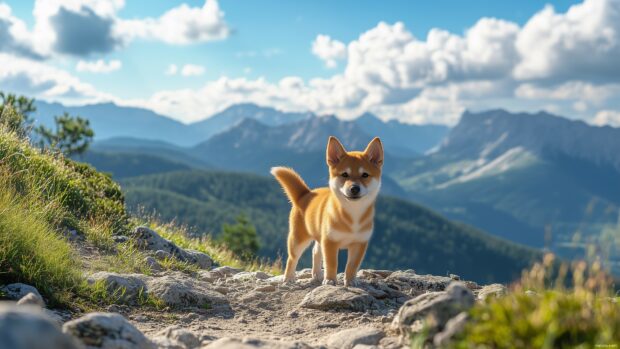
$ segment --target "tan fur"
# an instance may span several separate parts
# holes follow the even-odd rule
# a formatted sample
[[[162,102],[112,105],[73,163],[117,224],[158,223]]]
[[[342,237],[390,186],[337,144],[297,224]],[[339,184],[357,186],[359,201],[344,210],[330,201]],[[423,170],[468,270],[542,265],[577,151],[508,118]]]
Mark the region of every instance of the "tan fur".
[[[373,230],[374,204],[380,187],[383,150],[380,140],[376,138],[371,141],[364,152],[354,151],[348,153],[335,137],[329,138],[326,155],[330,178],[330,187],[326,187],[310,190],[301,177],[291,169],[282,167],[274,167],[271,172],[281,184],[292,204],[289,220],[288,256],[285,274],[285,281],[294,281],[297,263],[301,255],[313,240],[317,242],[313,251],[313,278],[320,279],[321,260],[325,268],[324,283],[336,283],[338,249],[348,249],[348,259],[345,271],[345,286],[353,285],[357,271],[365,254]],[[358,200],[355,196],[349,196],[347,190],[354,184],[359,185],[363,194]],[[343,172],[347,172],[348,176],[344,177]],[[363,177],[364,172],[369,177]]]

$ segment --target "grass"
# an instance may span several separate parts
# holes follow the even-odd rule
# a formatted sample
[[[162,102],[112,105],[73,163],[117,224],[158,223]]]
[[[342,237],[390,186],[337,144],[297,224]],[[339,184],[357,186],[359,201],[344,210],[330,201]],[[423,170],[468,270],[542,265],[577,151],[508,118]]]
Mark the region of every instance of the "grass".
[[[1,283],[20,282],[33,285],[42,293],[48,297],[52,304],[60,304],[69,301],[73,293],[78,292],[82,284],[81,273],[75,252],[67,241],[56,232],[54,221],[50,222],[50,217],[59,212],[59,208],[54,201],[44,205],[30,195],[21,195],[6,184],[7,173],[0,170],[0,237],[0,279]]]
[[[98,172],[88,165],[75,162],[59,154],[37,149],[15,132],[0,125],[0,284],[22,282],[35,286],[52,305],[94,310],[116,303],[122,294],[110,294],[100,283],[88,284],[83,275],[99,271],[152,274],[145,261],[147,253],[137,248],[137,244],[131,238],[125,243],[115,243],[113,237],[121,234],[129,236],[133,227],[144,222],[129,217],[125,210],[124,198],[119,186],[108,176]],[[280,273],[279,264],[255,260],[248,262],[242,260],[210,239],[190,239],[183,228],[153,221],[146,224],[183,248],[191,248],[209,254],[217,263],[250,270],[262,270],[274,273]],[[198,271],[196,266],[171,258],[159,262],[163,268],[191,273]],[[147,295],[140,297],[140,304],[158,309],[163,308],[162,302]],[[74,230],[86,242],[74,243],[67,240],[64,233]],[[80,254],[88,255],[89,258],[81,258]]]
[[[282,275],[282,263],[280,257],[274,261],[256,258],[249,260],[242,259],[224,246],[213,239],[208,234],[201,237],[191,237],[189,236],[187,227],[177,225],[173,222],[167,223],[163,223],[153,217],[148,217],[141,219],[134,219],[135,225],[144,225],[156,231],[163,237],[173,242],[177,245],[183,248],[196,250],[208,254],[218,265],[224,265],[249,271],[261,271],[275,275]]]
[[[590,263],[583,261],[575,262],[570,266],[564,262],[558,269],[554,267],[554,256],[549,254],[542,263],[536,264],[531,270],[524,272],[521,280],[511,287],[511,292],[500,298],[489,297],[485,302],[477,305],[470,312],[470,320],[457,340],[447,347],[454,348],[541,348],[545,349],[558,348],[575,348],[618,347],[620,343],[620,307],[614,294],[612,280],[597,261]],[[532,295],[525,294],[528,290],[536,292]]]

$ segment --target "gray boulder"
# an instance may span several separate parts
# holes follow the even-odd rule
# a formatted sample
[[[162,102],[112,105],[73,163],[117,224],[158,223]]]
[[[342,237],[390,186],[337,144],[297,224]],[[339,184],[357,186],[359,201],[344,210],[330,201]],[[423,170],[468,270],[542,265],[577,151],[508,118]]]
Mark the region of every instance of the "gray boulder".
[[[312,347],[302,342],[290,342],[270,341],[257,339],[245,338],[242,339],[225,337],[215,341],[202,348],[205,349],[255,349],[259,348],[266,349],[311,349]]]
[[[196,307],[208,309],[230,309],[229,303],[222,294],[209,288],[209,284],[181,273],[174,273],[159,277],[146,279],[147,287],[149,294],[161,300],[167,305],[173,307]]]
[[[383,331],[379,329],[371,327],[360,327],[344,330],[330,335],[327,340],[327,347],[332,348],[351,349],[359,345],[377,345],[379,342],[385,335]]]
[[[252,280],[252,281],[257,280],[264,280],[268,279],[272,276],[268,274],[260,271],[254,272],[247,272],[243,271],[245,272],[240,272],[233,275],[232,278],[234,280],[239,280],[243,281]]]
[[[145,281],[148,277],[142,274],[121,274],[109,272],[98,272],[91,275],[86,280],[91,284],[98,282],[103,282],[105,285],[107,290],[110,294],[118,297],[120,302],[132,304],[137,303],[140,295],[146,296],[147,292],[147,286]]]
[[[497,298],[505,295],[507,291],[507,289],[504,285],[500,284],[491,284],[483,287],[478,291],[478,298],[479,300],[483,300],[489,297],[493,297]]]
[[[187,254],[185,262],[186,261],[196,265],[202,269],[208,269],[212,267],[214,263],[212,259],[206,254],[202,252],[188,249],[189,250],[184,250]]]
[[[375,298],[365,291],[357,288],[351,288],[329,285],[324,285],[316,288],[306,295],[300,304],[301,307],[322,310],[345,310],[362,312],[368,310],[374,306],[376,301]]]
[[[37,297],[42,299],[42,297],[38,290],[34,287],[26,284],[20,283],[15,283],[0,287],[0,291],[4,294],[6,298],[17,301],[21,299],[29,293],[33,293]]]
[[[38,306],[42,308],[46,307],[45,306],[45,303],[41,296],[31,292],[25,296],[20,299],[17,303],[17,305],[25,305]]]
[[[200,346],[201,342],[197,335],[193,332],[182,328],[178,326],[171,326],[159,332],[153,340],[157,345],[158,349],[192,349]]]
[[[77,349],[83,347],[73,338],[63,333],[58,324],[45,314],[40,307],[24,306],[18,306],[8,303],[0,303],[0,349]]]
[[[408,301],[400,308],[398,313],[394,319],[392,325],[394,329],[405,335],[415,331],[412,327],[419,328],[419,321],[428,320],[427,324],[431,329],[431,334],[441,331],[449,320],[461,312],[465,311],[473,306],[474,302],[473,292],[460,282],[454,282],[443,292],[432,292],[421,295]]]
[[[122,316],[114,313],[90,313],[80,318],[65,323],[63,327],[63,332],[72,335],[82,342],[87,349],[154,349],[157,347]]]
[[[410,271],[396,271],[385,278],[385,282],[400,289],[401,291],[410,293],[413,296],[428,292],[444,291],[450,283],[454,281],[450,278],[446,277],[431,275],[418,275],[412,270]]]
[[[155,251],[160,257],[166,253],[182,261],[194,264],[204,269],[210,268],[213,263],[212,259],[207,255],[201,252],[192,250],[185,250],[179,247],[171,241],[163,238],[156,232],[146,227],[142,226],[136,228],[134,232],[134,236],[139,247],[146,250]]]
[[[235,268],[228,266],[223,266],[215,268],[210,272],[217,276],[221,278],[228,277],[230,277],[238,273],[242,272],[242,270],[237,268]]]
[[[447,322],[443,331],[439,333],[434,336],[433,341],[434,345],[438,347],[445,346],[450,340],[463,331],[468,320],[468,316],[467,312],[461,312],[456,316],[451,319]]]

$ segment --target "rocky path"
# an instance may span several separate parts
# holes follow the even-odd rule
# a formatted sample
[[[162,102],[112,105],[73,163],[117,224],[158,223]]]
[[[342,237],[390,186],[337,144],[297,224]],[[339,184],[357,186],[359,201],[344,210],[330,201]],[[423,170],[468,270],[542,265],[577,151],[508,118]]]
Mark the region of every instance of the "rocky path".
[[[205,269],[193,275],[167,271],[155,272],[152,276],[101,272],[90,276],[89,282],[103,282],[110,292],[124,292],[118,304],[109,306],[106,313],[68,314],[39,309],[45,304],[36,289],[22,285],[4,285],[4,293],[19,303],[4,302],[0,307],[0,348],[70,348],[67,343],[74,343],[74,348],[168,348],[172,349],[219,348],[396,348],[407,347],[410,334],[421,330],[422,320],[434,324],[429,330],[429,343],[440,344],[459,330],[466,319],[465,311],[478,299],[505,291],[502,285],[479,286],[472,282],[463,282],[456,276],[446,277],[416,274],[413,270],[401,271],[362,270],[358,273],[359,287],[350,287],[325,285],[311,279],[310,269],[297,272],[298,280],[292,284],[283,284],[281,276],[273,276],[260,272],[246,272],[227,267],[210,268],[203,257],[191,252],[179,255],[202,264]],[[48,324],[48,330],[30,337],[26,333],[37,329],[31,325],[17,328],[14,319],[22,317]],[[165,303],[161,311],[139,305],[147,294]],[[177,247],[153,245],[154,254],[171,253],[177,256]],[[34,341],[19,346],[21,337]],[[56,338],[60,346],[51,346],[50,338]],[[162,239],[149,232],[152,240]]]

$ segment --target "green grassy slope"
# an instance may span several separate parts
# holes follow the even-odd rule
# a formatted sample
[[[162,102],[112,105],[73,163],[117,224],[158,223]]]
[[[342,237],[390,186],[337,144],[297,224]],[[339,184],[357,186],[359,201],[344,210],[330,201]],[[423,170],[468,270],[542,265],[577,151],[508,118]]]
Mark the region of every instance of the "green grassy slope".
[[[535,251],[491,236],[475,229],[452,222],[425,208],[402,200],[382,196],[377,205],[376,229],[364,266],[375,268],[412,268],[421,273],[447,274],[456,273],[466,278],[484,282],[513,280],[538,255]],[[246,174],[195,170],[152,175],[126,179],[121,183],[126,195],[128,207],[133,208],[142,204],[147,211],[155,209],[165,219],[175,219],[179,222],[193,226],[195,234],[211,233],[218,234],[221,224],[232,222],[235,215],[241,212],[247,213],[257,228],[263,245],[260,255],[273,257],[280,253],[284,255],[289,204],[276,182],[269,178]],[[307,254],[304,265],[308,265]]]

